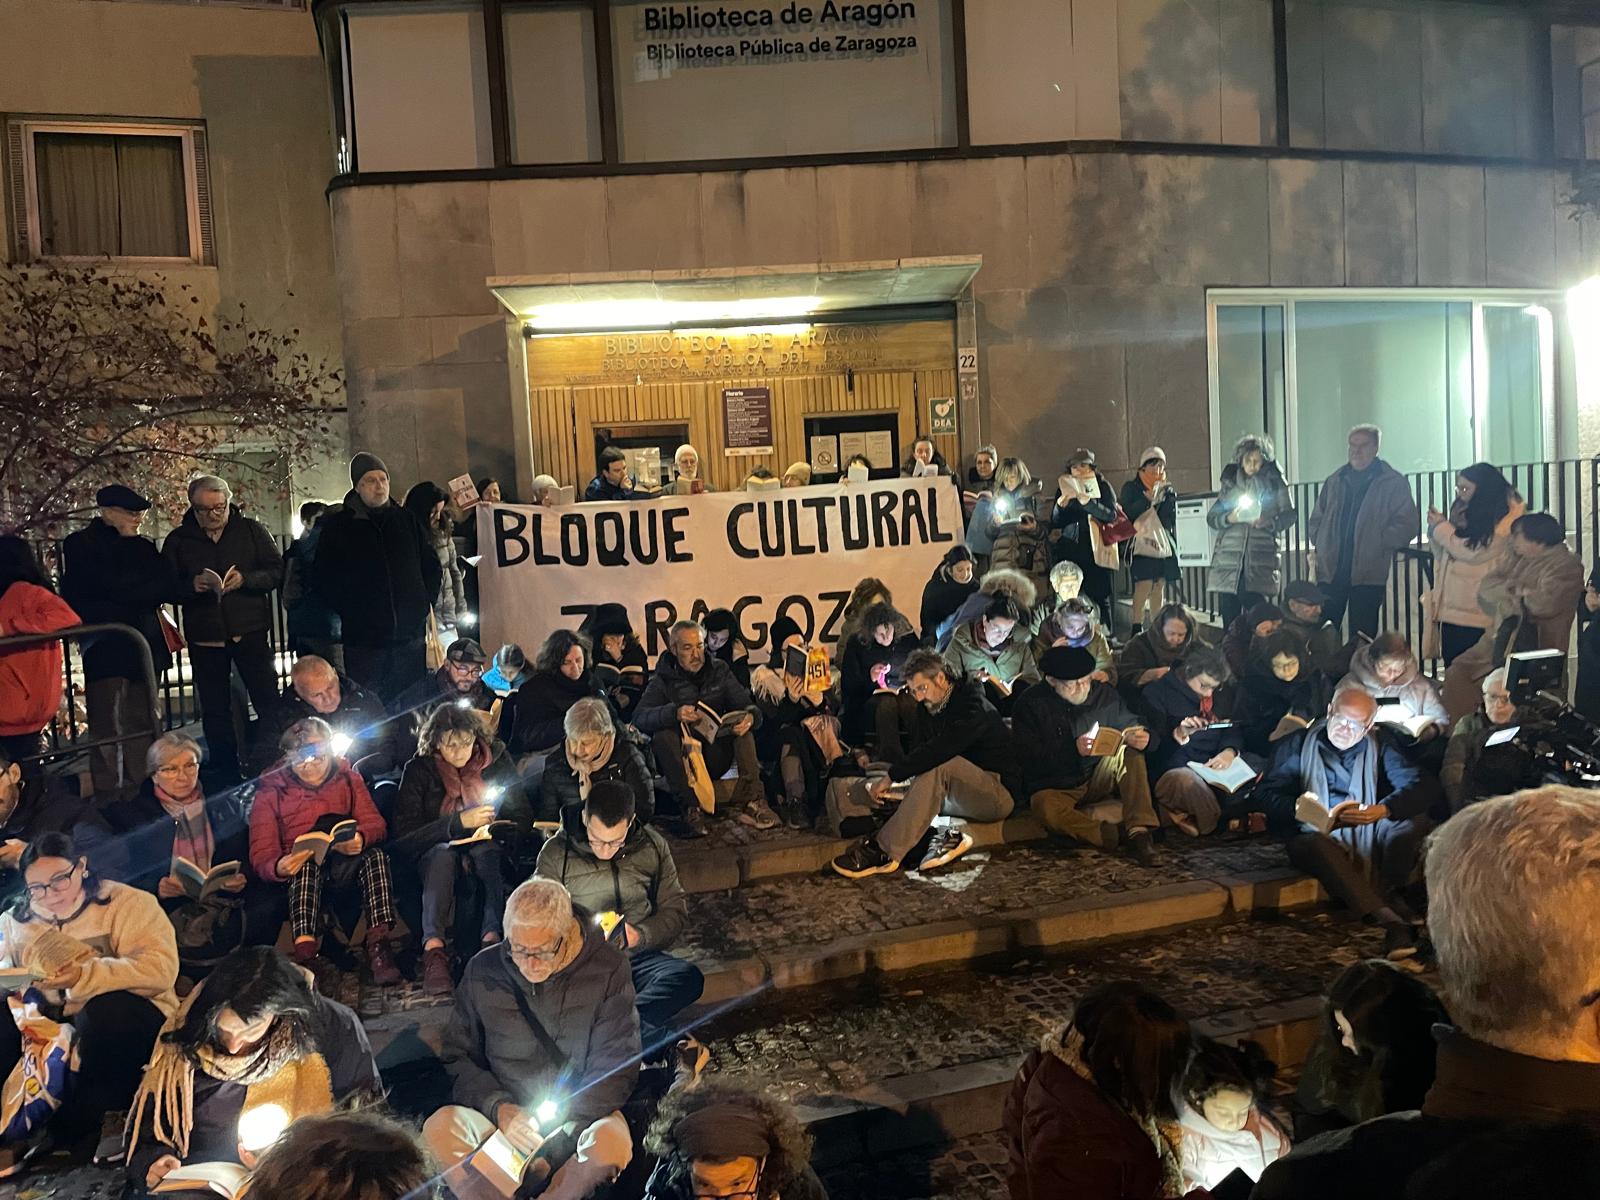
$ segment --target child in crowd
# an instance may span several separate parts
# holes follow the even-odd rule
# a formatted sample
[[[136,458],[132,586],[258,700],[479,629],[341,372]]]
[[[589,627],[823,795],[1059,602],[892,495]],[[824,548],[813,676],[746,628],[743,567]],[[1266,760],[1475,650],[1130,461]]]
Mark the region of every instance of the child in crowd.
[[[1267,1166],[1290,1151],[1290,1137],[1265,1109],[1266,1090],[1277,1070],[1258,1043],[1247,1041],[1234,1048],[1209,1039],[1200,1039],[1185,1080],[1179,1117],[1182,1130],[1181,1158],[1186,1188],[1213,1188],[1234,1171],[1241,1170],[1256,1181]]]

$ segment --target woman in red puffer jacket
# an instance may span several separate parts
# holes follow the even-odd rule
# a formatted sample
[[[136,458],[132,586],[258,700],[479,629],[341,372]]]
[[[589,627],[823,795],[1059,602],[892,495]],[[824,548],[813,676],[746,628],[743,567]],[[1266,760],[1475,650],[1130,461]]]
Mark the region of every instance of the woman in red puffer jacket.
[[[26,758],[41,752],[41,733],[58,711],[63,691],[63,656],[60,642],[50,642],[22,649],[0,650],[0,743],[13,759]],[[30,547],[20,537],[0,537],[0,638],[22,634],[49,633],[82,623],[76,612],[55,594]]]

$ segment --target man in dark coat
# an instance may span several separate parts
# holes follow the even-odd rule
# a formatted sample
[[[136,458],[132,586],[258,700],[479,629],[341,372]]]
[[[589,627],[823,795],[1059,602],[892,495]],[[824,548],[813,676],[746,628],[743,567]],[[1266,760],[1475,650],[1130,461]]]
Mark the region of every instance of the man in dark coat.
[[[353,487],[338,510],[326,514],[319,523],[320,538],[312,566],[313,585],[340,616],[347,673],[360,684],[375,691],[393,710],[399,696],[426,673],[425,637],[429,611],[441,588],[442,568],[437,554],[417,517],[391,499],[389,474],[382,460],[367,452],[353,457],[350,470]]]
[[[696,706],[703,704],[725,719],[725,727],[709,740],[701,737],[701,749],[710,779],[718,779],[735,763],[738,769],[738,792],[744,801],[739,820],[759,828],[773,828],[779,820],[766,803],[753,733],[760,719],[760,711],[725,661],[707,652],[704,627],[694,621],[678,621],[669,632],[669,649],[661,658],[634,712],[634,726],[652,738],[656,761],[680,806],[682,819],[691,836],[705,836],[704,820],[685,768],[682,727],[694,727],[701,715]]]
[[[208,753],[208,765],[216,783],[223,785],[240,780],[240,751],[235,734],[231,685],[232,671],[238,671],[258,717],[266,718],[276,700],[278,684],[270,636],[273,619],[271,595],[282,578],[282,556],[267,527],[243,514],[232,502],[230,485],[216,476],[201,476],[189,484],[190,510],[163,544],[163,555],[174,574]]]
[[[1588,790],[1552,785],[1481,802],[1456,815],[1434,834],[1427,847],[1426,873],[1431,899],[1429,927],[1438,958],[1441,989],[1455,1028],[1438,1028],[1437,1076],[1419,1111],[1394,1114],[1303,1142],[1263,1172],[1253,1200],[1400,1200],[1415,1197],[1593,1195],[1592,1189],[1493,1191],[1481,1173],[1489,1147],[1543,1143],[1562,1155],[1578,1149],[1578,1139],[1545,1136],[1567,1129],[1600,1129],[1600,993],[1596,993],[1600,927],[1594,922],[1595,862],[1600,860],[1600,798]],[[1575,1162],[1562,1175],[1572,1185],[1580,1170]],[[1456,1183],[1431,1189],[1423,1181]]]
[[[1366,691],[1351,685],[1334,694],[1326,719],[1279,740],[1273,763],[1254,793],[1271,827],[1286,836],[1288,857],[1295,866],[1318,879],[1330,893],[1363,919],[1386,929],[1385,954],[1396,961],[1414,957],[1418,944],[1402,893],[1412,878],[1422,845],[1434,823],[1428,813],[1444,801],[1438,776],[1419,767],[1375,725],[1377,704]]]
[[[556,1195],[586,1196],[615,1177],[631,1159],[632,1139],[620,1110],[634,1091],[641,1046],[628,958],[609,943],[591,914],[574,908],[567,890],[551,879],[532,879],[519,886],[506,903],[504,940],[471,959],[456,991],[452,1019],[445,1033],[441,1056],[452,1081],[452,1104],[434,1113],[424,1125],[422,1137],[445,1172],[443,1179],[455,1195],[482,1195],[475,1168],[467,1161],[497,1129],[515,1145],[531,1150],[542,1139],[574,1139],[580,1152],[557,1170],[549,1186]]]
[[[136,629],[148,646],[158,678],[173,661],[156,610],[174,597],[177,579],[153,541],[138,532],[151,502],[124,485],[111,485],[96,492],[100,513],[87,527],[67,537],[62,546],[62,595],[86,624],[121,623]],[[137,648],[125,636],[106,634],[85,642],[83,650],[89,732],[92,739],[130,736],[118,743],[95,747],[90,753],[90,768],[96,796],[106,803],[131,793],[143,776],[146,752],[160,729],[154,725],[156,697],[150,694]]]
[[[1155,864],[1152,835],[1159,823],[1153,804],[1145,757],[1157,741],[1112,685],[1094,680],[1095,659],[1087,648],[1060,646],[1047,650],[1040,663],[1045,686],[1032,688],[1019,699],[1013,719],[1013,733],[1022,770],[1024,794],[1050,830],[1106,850],[1115,850],[1125,831],[1130,851],[1143,866]],[[1111,799],[1121,800],[1122,821],[1102,821],[1090,810]],[[1096,753],[1095,737],[1102,728],[1122,732],[1112,751]]]
[[[336,740],[342,736],[351,740],[337,752],[357,767],[368,780],[394,772],[400,765],[396,725],[404,723],[398,718],[390,718],[381,700],[352,680],[339,674],[329,662],[312,654],[297,659],[291,670],[291,684],[283,690],[273,714],[270,730],[260,740],[266,759],[277,759],[280,740],[293,724],[308,717],[320,717],[333,728]]]
[[[615,447],[607,446],[600,453],[597,474],[586,487],[583,498],[585,502],[613,502],[630,501],[649,498],[649,493],[630,487],[626,457],[623,452]]]
[[[934,827],[934,819],[941,815],[973,821],[1000,822],[1011,814],[1023,782],[1010,731],[986,696],[982,682],[957,674],[935,650],[917,650],[907,657],[903,668],[908,696],[916,702],[909,750],[889,759],[887,774],[875,777],[865,790],[871,804],[894,808],[878,833],[860,839],[830,863],[836,873],[852,879],[893,872],[927,838],[918,869],[926,871],[948,864],[970,851],[974,840],[959,822]],[[908,781],[901,798],[893,799],[894,781]]]

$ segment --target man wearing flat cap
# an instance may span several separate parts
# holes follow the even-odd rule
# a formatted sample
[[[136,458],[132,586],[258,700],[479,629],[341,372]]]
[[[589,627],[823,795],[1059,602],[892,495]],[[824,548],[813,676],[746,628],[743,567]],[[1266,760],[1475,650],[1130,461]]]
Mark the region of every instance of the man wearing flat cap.
[[[153,541],[139,532],[150,502],[127,486],[116,484],[101,488],[95,495],[100,514],[62,543],[62,595],[87,624],[122,623],[136,629],[147,643],[158,676],[172,659],[157,614],[158,606],[173,596],[177,578]],[[126,636],[107,634],[86,642],[83,648],[89,732],[93,740],[132,734],[130,740],[96,747],[90,752],[90,770],[97,802],[106,803],[131,795],[144,777],[147,750],[159,731],[154,724],[156,698],[149,693],[137,646]]]
[[[410,748],[414,750],[416,736],[429,715],[442,704],[453,703],[485,713],[491,712],[496,701],[495,693],[481,681],[489,660],[479,642],[463,636],[452,642],[446,650],[445,661],[438,670],[405,690],[391,707],[397,726],[410,726]]]
[[[1144,757],[1155,737],[1112,685],[1094,680],[1095,659],[1087,649],[1059,645],[1048,650],[1038,663],[1046,685],[1030,689],[1019,698],[1013,717],[1013,734],[1021,762],[1025,790],[1034,810],[1051,830],[1105,850],[1113,850],[1125,836],[1130,853],[1144,867],[1155,863],[1152,833],[1158,827]],[[1102,807],[1114,799],[1121,802],[1121,820],[1106,819]]]
[[[426,674],[425,634],[429,611],[440,591],[442,572],[440,561],[422,525],[413,514],[392,499],[388,468],[374,453],[356,453],[349,466],[352,485],[341,506],[321,518],[319,542],[311,570],[313,586],[341,617],[347,674],[359,684],[378,693],[392,712],[399,712],[398,697]]]

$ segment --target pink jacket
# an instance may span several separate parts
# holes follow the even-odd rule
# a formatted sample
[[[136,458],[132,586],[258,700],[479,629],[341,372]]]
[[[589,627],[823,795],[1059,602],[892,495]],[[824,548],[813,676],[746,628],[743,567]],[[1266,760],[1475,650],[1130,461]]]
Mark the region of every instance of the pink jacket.
[[[386,840],[386,824],[372,801],[361,776],[340,758],[326,780],[316,789],[300,781],[287,766],[279,768],[262,777],[250,814],[250,857],[252,870],[262,881],[281,882],[276,866],[297,837],[312,830],[322,816],[354,817],[366,846],[374,846]]]
[[[1200,1113],[1184,1103],[1180,1113],[1181,1140],[1180,1155],[1186,1188],[1209,1188],[1215,1186],[1237,1167],[1256,1181],[1268,1165],[1289,1152],[1289,1139],[1272,1120],[1263,1118],[1258,1110],[1253,1109],[1243,1129],[1232,1133],[1219,1130]]]

